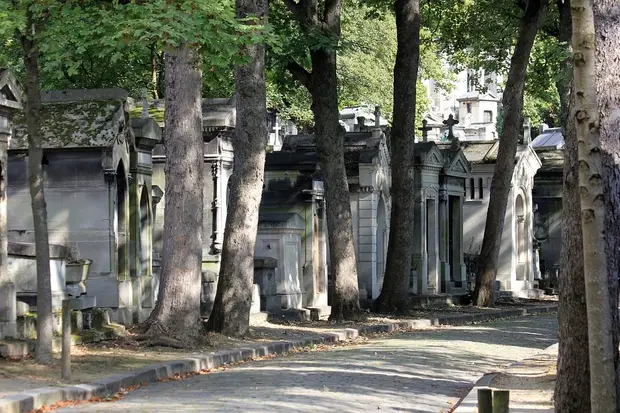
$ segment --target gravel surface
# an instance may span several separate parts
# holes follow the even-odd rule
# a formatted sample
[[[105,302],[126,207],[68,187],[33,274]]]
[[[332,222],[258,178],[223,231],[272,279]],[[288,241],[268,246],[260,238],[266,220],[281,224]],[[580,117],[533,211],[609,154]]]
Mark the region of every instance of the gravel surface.
[[[383,339],[372,340],[363,345],[332,348],[328,351],[297,353],[290,356],[250,363],[205,375],[194,376],[185,380],[155,383],[131,392],[117,402],[88,404],[57,410],[61,412],[214,412],[365,412],[374,411],[403,412],[447,412],[466,393],[481,374],[498,370],[516,361],[530,356],[556,342],[557,324],[555,314],[519,318],[468,326],[438,328],[430,331],[403,333]]]

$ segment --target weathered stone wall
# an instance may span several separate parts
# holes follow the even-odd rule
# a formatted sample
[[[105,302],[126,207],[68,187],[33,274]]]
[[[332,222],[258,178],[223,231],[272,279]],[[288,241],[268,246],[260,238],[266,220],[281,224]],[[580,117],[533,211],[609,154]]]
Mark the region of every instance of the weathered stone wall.
[[[113,249],[113,211],[110,206],[114,196],[114,186],[106,182],[101,165],[101,150],[55,151],[45,151],[44,167],[49,236],[49,243],[68,246],[80,257],[93,260],[87,285],[88,295],[96,295],[98,307],[118,307],[118,291],[113,262],[114,256],[110,253]],[[27,156],[23,151],[9,152],[8,185],[8,227],[10,240],[20,242],[34,242],[34,233],[29,189],[28,185]]]

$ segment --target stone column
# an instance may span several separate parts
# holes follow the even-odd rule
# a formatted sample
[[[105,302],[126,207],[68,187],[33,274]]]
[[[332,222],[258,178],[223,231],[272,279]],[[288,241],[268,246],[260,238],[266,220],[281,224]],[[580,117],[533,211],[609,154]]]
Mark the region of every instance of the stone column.
[[[412,258],[412,270],[415,275],[413,283],[413,294],[427,294],[428,271],[427,266],[427,250],[426,243],[427,239],[426,218],[427,214],[426,209],[425,195],[423,189],[416,189],[414,208],[414,252]]]
[[[438,216],[439,265],[440,288],[442,293],[447,293],[449,289],[450,277],[450,268],[448,255],[449,251],[449,234],[448,197],[447,192],[444,188],[439,191]]]
[[[18,108],[11,105],[9,107],[10,101],[6,101],[0,92],[0,339],[5,338],[15,338],[17,333],[16,328],[16,291],[14,281],[10,276],[8,270],[8,246],[7,223],[7,160],[8,142],[11,132],[11,122],[13,110]]]
[[[428,292],[431,294],[436,294],[440,292],[439,263],[438,251],[439,247],[437,217],[438,213],[437,209],[437,199],[427,199],[427,245],[428,267]]]
[[[211,205],[212,215],[212,233],[211,237],[212,241],[210,248],[210,253],[214,255],[221,253],[221,239],[220,234],[225,228],[220,228],[219,221],[219,210],[221,205],[219,188],[221,179],[220,178],[220,161],[214,161],[211,167],[211,170],[213,182],[213,200]]]
[[[370,187],[361,187],[359,195],[359,210],[358,255],[357,259],[358,265],[358,275],[360,287],[360,295],[363,300],[373,297],[373,292],[378,290],[376,269],[377,247],[376,243],[377,221],[377,202],[378,194]],[[365,290],[365,296],[363,296]]]

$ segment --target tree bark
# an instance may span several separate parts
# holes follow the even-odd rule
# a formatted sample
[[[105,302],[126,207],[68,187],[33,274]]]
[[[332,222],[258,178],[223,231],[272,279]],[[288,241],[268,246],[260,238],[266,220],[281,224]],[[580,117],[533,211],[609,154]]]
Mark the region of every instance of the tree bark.
[[[166,74],[165,148],[166,162],[165,207],[161,278],[157,302],[153,311],[142,327],[154,341],[179,347],[192,346],[200,337],[203,329],[200,315],[203,203],[203,177],[204,173],[201,99],[202,73],[197,69],[198,59],[189,45],[184,43],[166,53]]]
[[[575,96],[575,106],[573,116],[577,133],[578,145],[579,177],[583,241],[584,269],[588,326],[591,393],[591,409],[592,413],[607,412],[616,412],[616,376],[614,361],[618,349],[613,347],[612,320],[606,252],[606,229],[604,172],[602,167],[601,144],[599,133],[599,116],[597,102],[597,92],[595,52],[595,27],[591,0],[571,0],[573,36],[572,41],[573,49]]]
[[[243,54],[249,58],[248,64],[237,66],[235,71],[236,85],[236,120],[235,137],[233,141],[234,155],[234,169],[222,253],[222,260],[214,306],[207,324],[209,330],[232,336],[243,336],[248,332],[254,274],[254,256],[259,213],[264,177],[265,152],[268,138],[266,110],[265,55],[265,43],[257,43],[244,47]],[[236,0],[237,19],[244,19],[253,15],[263,21],[249,24],[266,24],[268,0]]]
[[[573,109],[572,62],[568,59],[562,63],[563,77],[555,83],[560,96],[562,132],[565,140],[564,153],[564,168],[562,208],[562,234],[561,271],[559,279],[558,336],[559,344],[557,366],[557,374],[554,397],[556,411],[570,413],[590,413],[590,393],[587,314],[585,299],[585,284],[583,268],[583,255],[574,252],[581,250],[583,245],[580,212],[581,208],[578,179],[577,143],[575,125],[570,116]],[[569,44],[572,36],[570,2],[557,0],[560,16],[558,41]]]
[[[408,307],[409,283],[411,272],[411,259],[414,248],[414,200],[415,196],[414,173],[414,161],[415,111],[411,109],[416,107],[416,80],[418,76],[420,37],[420,25],[419,0],[396,0],[395,7],[397,34],[397,52],[394,73],[394,109],[391,139],[392,199],[391,222],[395,223],[390,230],[385,276],[382,290],[374,305],[376,310],[382,312],[405,313]]]
[[[502,101],[503,107],[503,127],[499,140],[499,148],[490,190],[490,197],[486,220],[485,229],[479,262],[479,273],[477,274],[473,300],[477,306],[493,306],[495,302],[494,284],[497,273],[500,249],[505,217],[514,169],[517,146],[517,142],[523,118],[523,98],[525,79],[530,53],[540,24],[541,18],[547,7],[547,0],[531,0],[527,3],[520,27],[516,46],[513,54]]]
[[[604,221],[608,278],[613,340],[616,395],[617,407],[620,411],[620,382],[619,355],[618,350],[620,325],[618,315],[618,271],[620,267],[620,202],[620,142],[617,137],[620,129],[620,80],[618,76],[620,72],[620,3],[616,0],[595,0],[593,6],[594,20],[596,36],[596,63],[597,99],[600,118],[600,132],[601,154],[603,170],[603,185],[605,217]]]
[[[42,22],[34,16],[29,8],[26,13],[26,32],[20,35],[23,52],[23,57],[26,74],[26,119],[28,135],[28,162],[29,184],[35,236],[36,265],[37,273],[37,337],[35,350],[37,363],[45,364],[53,363],[52,348],[53,322],[51,280],[47,215],[44,187],[44,177],[42,167],[43,154],[40,118],[41,102],[38,57],[36,38]]]
[[[349,192],[344,159],[344,132],[339,123],[338,97],[335,48],[330,46],[311,47],[312,73],[295,64],[290,65],[288,70],[310,91],[312,98],[312,108],[315,124],[315,133],[319,163],[324,175],[327,223],[330,253],[330,269],[334,287],[331,305],[330,320],[357,319],[360,313],[359,292]],[[337,43],[340,37],[340,16],[341,4],[340,0],[327,0],[321,9],[316,0],[301,0],[298,4],[293,0],[286,0],[286,4],[298,21],[309,39],[315,37],[317,32]]]

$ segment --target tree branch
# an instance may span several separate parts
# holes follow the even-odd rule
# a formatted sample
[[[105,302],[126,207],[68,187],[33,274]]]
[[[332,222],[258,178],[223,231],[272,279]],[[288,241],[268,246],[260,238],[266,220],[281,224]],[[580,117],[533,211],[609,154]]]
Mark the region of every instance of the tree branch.
[[[289,61],[287,64],[287,68],[294,78],[301,83],[310,91],[311,85],[311,73],[309,72],[295,61]]]

